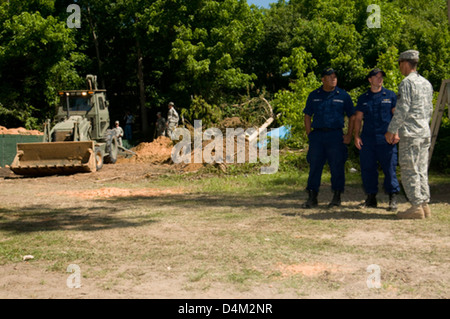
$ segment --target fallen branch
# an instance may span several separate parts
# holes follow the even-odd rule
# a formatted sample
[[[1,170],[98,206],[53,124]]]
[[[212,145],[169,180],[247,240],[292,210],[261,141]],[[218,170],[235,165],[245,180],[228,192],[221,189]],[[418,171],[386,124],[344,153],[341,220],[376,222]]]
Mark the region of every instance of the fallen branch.
[[[264,130],[265,129],[271,125],[274,121],[275,120],[273,112],[273,109],[269,102],[264,98],[261,99],[268,105],[270,112],[268,113],[272,116],[268,119],[266,121],[262,126],[251,135],[248,137],[248,141],[251,142],[258,137],[260,131]]]

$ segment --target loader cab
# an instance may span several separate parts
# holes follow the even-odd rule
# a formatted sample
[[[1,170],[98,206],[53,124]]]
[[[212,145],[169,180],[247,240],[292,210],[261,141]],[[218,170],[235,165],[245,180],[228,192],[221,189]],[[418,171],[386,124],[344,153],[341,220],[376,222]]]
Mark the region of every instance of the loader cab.
[[[96,110],[96,116],[91,118],[91,123],[94,122],[93,128],[93,132],[92,137],[97,140],[104,138],[109,127],[110,121],[108,106],[108,102],[106,99],[106,95],[104,91],[102,92],[98,92],[94,94],[93,98]]]
[[[77,112],[89,112],[91,109],[92,105],[90,97],[85,96],[81,97],[76,96],[74,97],[69,97],[68,102],[67,104],[67,99],[63,99],[61,102],[63,110],[63,111],[67,113],[67,109],[69,106],[69,109],[70,113]]]
[[[62,122],[71,117],[72,116],[80,116],[88,120],[91,125],[91,138],[95,140],[99,140],[103,139],[109,127],[110,120],[109,118],[108,103],[106,99],[106,90],[77,90],[75,91],[65,91],[59,92],[60,102],[57,114],[55,118],[56,122]]]

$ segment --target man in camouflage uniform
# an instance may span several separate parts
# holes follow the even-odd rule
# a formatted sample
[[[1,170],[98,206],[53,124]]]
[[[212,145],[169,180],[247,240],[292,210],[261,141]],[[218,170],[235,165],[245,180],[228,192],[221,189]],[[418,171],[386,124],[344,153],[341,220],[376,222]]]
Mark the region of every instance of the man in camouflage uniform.
[[[123,142],[122,140],[124,133],[123,129],[120,126],[120,125],[119,121],[115,121],[115,126],[113,130],[114,131],[117,138],[118,142],[120,146],[123,146]]]
[[[161,112],[157,112],[157,116],[156,127],[157,137],[164,136],[166,135],[166,121],[164,117],[163,119]]]
[[[430,199],[430,193],[428,181],[428,155],[431,142],[431,133],[429,124],[433,111],[432,97],[433,99],[433,88],[429,81],[417,73],[416,69],[419,59],[419,52],[414,50],[409,50],[400,54],[398,62],[400,70],[405,77],[399,86],[398,99],[397,106],[393,117],[385,136],[388,143],[394,144],[400,141],[399,152],[399,160],[402,173],[402,181],[406,195],[411,204],[410,208],[403,212],[400,212],[396,215],[401,219],[421,219],[432,216],[428,203]]]
[[[168,112],[168,116],[166,125],[167,127],[167,133],[168,137],[172,138],[172,134],[176,127],[177,127],[179,120],[179,116],[174,107],[174,103],[173,102],[169,102],[168,107],[169,111]]]

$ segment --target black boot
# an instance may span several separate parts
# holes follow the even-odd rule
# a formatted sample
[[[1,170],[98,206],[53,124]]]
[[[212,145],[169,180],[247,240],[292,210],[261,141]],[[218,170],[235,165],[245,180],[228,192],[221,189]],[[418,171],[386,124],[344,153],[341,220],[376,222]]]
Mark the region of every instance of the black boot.
[[[395,193],[390,193],[389,196],[389,206],[387,210],[392,212],[396,212],[398,208],[397,201],[397,194]]]
[[[328,207],[337,207],[341,205],[341,191],[334,191],[333,197],[331,202],[329,203]]]
[[[308,209],[313,208],[318,206],[318,201],[317,196],[318,198],[318,192],[316,191],[311,190],[307,190],[309,195],[308,199],[302,206],[302,208]]]
[[[364,203],[362,205],[361,203],[361,208],[375,208],[377,207],[377,203],[376,194],[368,194],[366,199]]]

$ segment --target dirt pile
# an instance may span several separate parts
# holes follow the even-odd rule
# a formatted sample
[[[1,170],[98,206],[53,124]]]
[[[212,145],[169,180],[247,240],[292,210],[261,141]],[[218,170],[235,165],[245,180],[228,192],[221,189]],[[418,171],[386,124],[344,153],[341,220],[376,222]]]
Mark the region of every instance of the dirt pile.
[[[13,128],[9,129],[5,127],[1,126],[0,127],[0,134],[5,135],[43,135],[43,132],[41,132],[37,130],[28,130],[22,127],[17,128]]]
[[[157,138],[157,139],[150,143],[142,143],[131,149],[136,155],[130,158],[122,158],[117,161],[123,163],[143,163],[160,164],[169,162],[171,159],[171,154],[173,146],[172,140],[167,137],[161,136]]]

